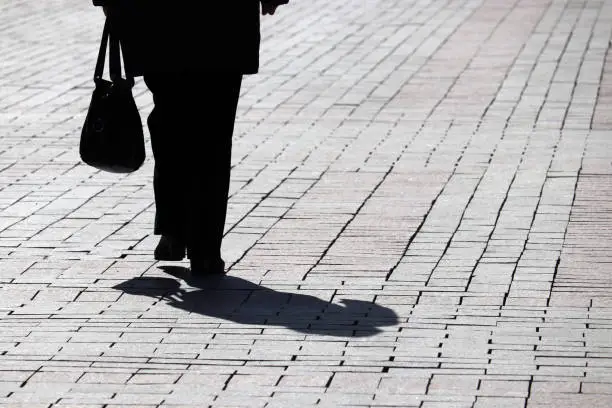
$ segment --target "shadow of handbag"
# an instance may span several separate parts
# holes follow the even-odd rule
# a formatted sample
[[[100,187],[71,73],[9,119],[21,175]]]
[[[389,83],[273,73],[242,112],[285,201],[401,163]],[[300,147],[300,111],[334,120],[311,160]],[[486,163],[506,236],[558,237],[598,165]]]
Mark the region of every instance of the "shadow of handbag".
[[[82,130],[80,141],[80,158],[87,164],[93,167],[104,171],[116,173],[128,173],[133,172],[140,168],[145,159],[145,147],[142,123],[139,112],[132,94],[134,79],[126,74],[124,79],[121,75],[121,55],[119,38],[112,34],[111,21],[107,18],[105,23],[94,75],[95,86],[86,118]],[[109,60],[110,81],[102,79],[107,48],[110,41]]]

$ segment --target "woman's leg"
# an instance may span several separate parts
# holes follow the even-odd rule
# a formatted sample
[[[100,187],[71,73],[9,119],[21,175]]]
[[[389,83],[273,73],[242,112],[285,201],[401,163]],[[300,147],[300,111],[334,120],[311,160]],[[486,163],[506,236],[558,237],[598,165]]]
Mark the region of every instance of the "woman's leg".
[[[188,162],[190,167],[188,177],[189,188],[188,209],[188,255],[192,262],[192,267],[203,264],[222,265],[221,247],[226,217],[230,177],[232,138],[242,78],[241,74],[222,74],[206,82],[206,86],[200,88],[194,97],[200,98],[200,103],[195,103],[191,106],[198,107],[198,117],[203,119],[193,121],[194,131],[191,147],[191,157]]]
[[[176,79],[169,75],[159,74],[151,74],[144,77],[146,83],[153,95],[154,101],[154,107],[148,119],[148,123],[155,162],[154,175],[154,189],[156,208],[154,234],[174,238],[184,243],[185,239],[186,187],[184,176],[185,147],[184,115],[179,106],[183,98],[176,89]]]

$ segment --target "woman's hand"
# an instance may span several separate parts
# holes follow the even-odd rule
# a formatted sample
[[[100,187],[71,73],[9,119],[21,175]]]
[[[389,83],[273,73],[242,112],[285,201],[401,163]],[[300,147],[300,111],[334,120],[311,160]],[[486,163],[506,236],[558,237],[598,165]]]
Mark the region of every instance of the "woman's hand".
[[[262,14],[265,15],[274,15],[275,12],[277,7],[281,5],[287,4],[290,0],[261,0],[262,4]]]

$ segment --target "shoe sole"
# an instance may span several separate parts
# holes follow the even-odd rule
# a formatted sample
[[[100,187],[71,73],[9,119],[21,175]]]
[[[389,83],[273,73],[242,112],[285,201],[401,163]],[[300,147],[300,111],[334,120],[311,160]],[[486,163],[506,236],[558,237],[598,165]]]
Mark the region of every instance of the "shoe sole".
[[[181,261],[185,259],[185,256],[181,257],[168,257],[158,256],[154,256],[154,259],[158,261]]]

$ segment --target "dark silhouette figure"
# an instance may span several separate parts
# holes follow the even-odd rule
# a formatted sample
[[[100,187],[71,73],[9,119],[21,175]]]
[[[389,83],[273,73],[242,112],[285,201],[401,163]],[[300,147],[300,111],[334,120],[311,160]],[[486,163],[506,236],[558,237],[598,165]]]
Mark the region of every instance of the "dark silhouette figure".
[[[282,326],[302,333],[346,337],[361,337],[372,336],[382,331],[379,327],[392,326],[398,324],[398,317],[393,310],[370,302],[346,299],[342,301],[342,305],[334,304],[309,295],[280,292],[258,285],[237,277],[219,275],[206,277],[193,276],[185,267],[162,267],[166,272],[186,282],[194,290],[183,290],[176,279],[159,277],[144,277],[134,278],[114,287],[126,293],[153,297],[165,302],[174,307],[205,316],[219,318],[243,324],[274,326]]]
[[[126,74],[134,77],[142,76],[154,97],[154,108],[148,120],[155,162],[154,183],[156,210],[154,233],[162,236],[154,254],[157,260],[177,261],[189,256],[192,272],[200,274],[223,273],[225,268],[221,255],[221,244],[225,222],[230,175],[232,138],[237,106],[243,75],[258,73],[259,66],[260,26],[260,1],[262,14],[273,14],[279,5],[286,4],[289,0],[252,0],[203,2],[190,0],[176,0],[169,2],[154,0],[93,0],[94,5],[103,6],[110,24],[110,33],[120,38]]]

